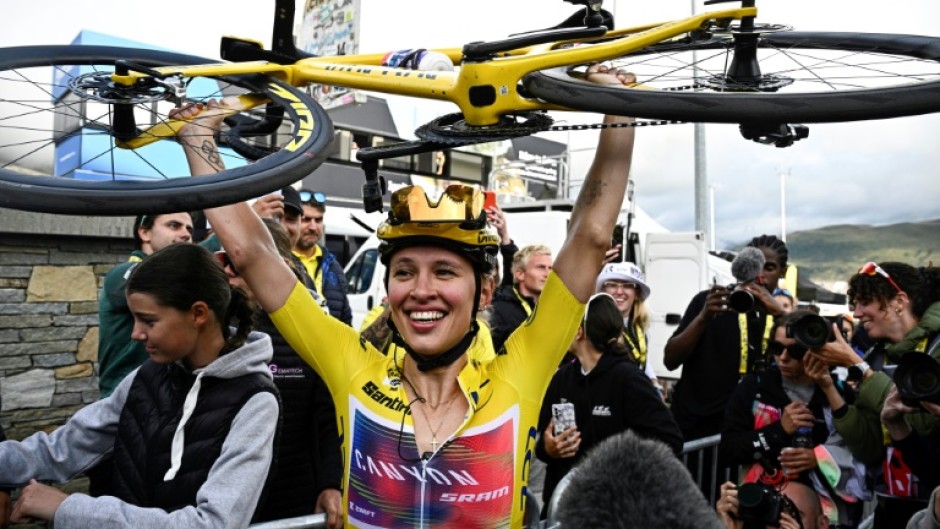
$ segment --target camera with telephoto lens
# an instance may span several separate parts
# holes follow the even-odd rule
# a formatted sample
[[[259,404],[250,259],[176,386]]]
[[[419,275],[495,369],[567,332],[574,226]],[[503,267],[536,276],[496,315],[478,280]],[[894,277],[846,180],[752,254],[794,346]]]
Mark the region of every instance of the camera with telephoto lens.
[[[845,333],[841,331],[842,317],[827,318],[816,314],[806,314],[787,324],[786,329],[786,335],[805,347],[812,350],[818,349],[827,343],[835,340],[835,336],[831,328],[833,323],[837,324],[845,339]]]
[[[751,292],[742,288],[742,283],[734,283],[726,287],[730,292],[728,299],[728,306],[738,313],[745,313],[754,309],[756,300]]]
[[[940,363],[928,354],[914,351],[903,354],[894,371],[893,378],[902,401],[906,405],[911,407],[920,408],[919,401],[926,401],[940,405]]]
[[[763,528],[767,526],[779,526],[780,516],[784,505],[783,496],[770,485],[762,483],[746,483],[738,486],[738,518],[743,521],[745,528]]]

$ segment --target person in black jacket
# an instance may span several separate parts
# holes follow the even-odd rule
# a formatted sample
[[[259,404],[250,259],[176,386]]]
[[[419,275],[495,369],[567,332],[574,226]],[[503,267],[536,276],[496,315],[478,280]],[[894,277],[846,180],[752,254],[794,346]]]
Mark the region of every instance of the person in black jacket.
[[[815,379],[813,373],[820,378],[827,376],[827,385],[835,385],[842,395],[851,400],[848,388],[832,376],[824,365],[821,374],[814,355],[788,335],[787,325],[809,314],[807,310],[798,310],[775,320],[767,350],[776,362],[767,368],[744,377],[731,396],[726,411],[719,449],[721,458],[730,464],[742,465],[747,472],[743,482],[772,481],[780,479],[795,480],[813,488],[821,497],[824,512],[833,526],[854,527],[860,518],[863,502],[872,496],[865,483],[865,466],[853,456],[831,422],[833,414],[820,380]],[[805,447],[797,446],[798,431],[805,428],[809,439]]]
[[[303,359],[292,349],[264,311],[259,309],[255,315],[255,329],[272,337],[273,357],[268,365],[281,397],[282,409],[282,422],[275,460],[276,464],[265,502],[259,506],[255,521],[261,522],[325,512],[328,516],[328,528],[335,529],[342,527],[342,512],[341,493],[343,465],[333,401],[325,383]],[[271,219],[263,219],[281,255],[290,263],[290,241],[288,233],[278,222]],[[240,287],[251,296],[251,290],[224,256],[219,256],[232,287]]]
[[[680,430],[649,379],[629,358],[629,350],[623,340],[623,319],[614,299],[607,293],[593,295],[586,308],[584,320],[568,350],[577,357],[575,361],[560,368],[551,381],[542,405],[538,426],[541,436],[536,447],[536,456],[548,464],[543,496],[546,507],[557,484],[582,458],[591,448],[606,438],[630,429],[641,437],[650,438],[663,442],[678,456],[681,452],[683,443]],[[576,426],[555,433],[552,404],[573,403]]]

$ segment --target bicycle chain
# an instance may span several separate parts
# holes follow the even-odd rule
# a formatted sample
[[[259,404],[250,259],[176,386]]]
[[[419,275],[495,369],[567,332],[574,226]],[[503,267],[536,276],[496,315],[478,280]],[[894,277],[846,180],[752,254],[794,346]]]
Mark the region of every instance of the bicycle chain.
[[[546,130],[555,131],[573,131],[590,130],[612,128],[641,127],[646,126],[653,126],[679,124],[684,124],[688,122],[673,120],[637,120],[639,121],[628,122],[606,123],[567,125],[554,125]]]

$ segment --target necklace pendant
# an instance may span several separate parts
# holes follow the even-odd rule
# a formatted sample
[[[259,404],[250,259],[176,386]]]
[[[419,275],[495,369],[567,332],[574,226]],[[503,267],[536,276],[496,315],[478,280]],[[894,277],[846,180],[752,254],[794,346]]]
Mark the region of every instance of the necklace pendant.
[[[436,436],[432,435],[432,439],[430,443],[431,444],[432,452],[436,452],[437,451],[437,447],[438,441],[436,440]]]

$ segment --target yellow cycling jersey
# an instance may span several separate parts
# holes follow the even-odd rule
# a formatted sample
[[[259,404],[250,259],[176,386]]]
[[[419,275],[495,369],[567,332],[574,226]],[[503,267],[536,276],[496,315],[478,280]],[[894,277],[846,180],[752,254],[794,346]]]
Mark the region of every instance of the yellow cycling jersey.
[[[525,485],[535,447],[537,421],[543,395],[556,368],[576,332],[585,308],[553,272],[548,279],[535,312],[506,342],[507,354],[494,357],[489,363],[478,359],[492,357],[492,341],[476,338],[470,346],[467,364],[457,377],[469,406],[466,419],[450,439],[434,452],[423,457],[417,451],[412,420],[400,374],[405,354],[384,355],[359,337],[359,333],[323,312],[302,285],[296,285],[284,306],[270,316],[290,345],[322,376],[334,398],[345,463],[344,501],[347,527],[370,528],[399,528],[452,527],[490,529],[496,527],[522,528],[525,505]]]

